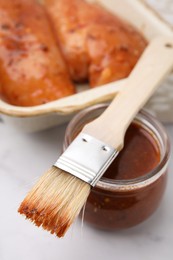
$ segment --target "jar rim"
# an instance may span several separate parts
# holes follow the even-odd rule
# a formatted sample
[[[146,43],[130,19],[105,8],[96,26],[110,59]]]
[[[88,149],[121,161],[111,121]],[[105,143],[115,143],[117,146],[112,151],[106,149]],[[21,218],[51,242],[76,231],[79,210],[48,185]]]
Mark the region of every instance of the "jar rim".
[[[155,168],[144,175],[130,180],[115,180],[104,177],[100,178],[95,187],[110,191],[122,191],[138,189],[146,186],[152,183],[158,179],[162,174],[166,172],[166,169],[169,161],[170,153],[170,142],[167,134],[163,125],[159,122],[157,118],[146,111],[143,109],[135,116],[134,121],[145,127],[148,132],[153,133],[153,139],[154,137],[159,145],[160,152],[162,152],[161,159],[157,166]],[[71,141],[69,140],[77,124],[82,124],[81,120],[92,113],[93,116],[93,111],[106,109],[109,103],[103,103],[101,104],[93,105],[81,111],[75,115],[69,123],[66,130],[65,134],[65,138],[63,148],[65,150]]]

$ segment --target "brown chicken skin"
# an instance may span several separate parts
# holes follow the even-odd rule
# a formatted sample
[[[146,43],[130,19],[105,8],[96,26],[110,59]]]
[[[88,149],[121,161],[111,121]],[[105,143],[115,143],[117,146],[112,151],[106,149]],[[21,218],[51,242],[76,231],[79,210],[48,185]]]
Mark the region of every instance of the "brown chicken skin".
[[[89,79],[91,87],[100,85],[123,78],[129,75],[146,46],[146,41],[143,37],[137,30],[108,11],[98,4],[90,4],[83,0],[45,0],[45,3],[60,46],[69,68],[70,73],[73,80],[79,82]]]
[[[0,0],[0,89],[1,97],[6,101],[14,105],[21,106],[31,106],[43,104],[53,100],[55,100],[74,93],[74,87],[70,79],[66,66],[59,50],[45,11],[44,8],[33,0]]]

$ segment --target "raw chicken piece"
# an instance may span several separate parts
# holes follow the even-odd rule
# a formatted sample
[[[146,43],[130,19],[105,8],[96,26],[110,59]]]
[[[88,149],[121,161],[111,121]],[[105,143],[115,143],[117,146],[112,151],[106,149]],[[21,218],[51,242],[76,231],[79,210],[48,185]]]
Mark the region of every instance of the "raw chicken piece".
[[[33,0],[0,0],[0,87],[1,97],[6,101],[14,105],[21,106],[32,106],[46,103],[74,93],[74,88],[69,76],[66,66],[59,50],[45,11],[44,8]]]
[[[130,25],[109,12],[101,6],[97,4],[91,4],[83,0],[45,0],[45,4],[49,14],[49,16],[55,31],[57,39],[67,63],[71,76],[74,81],[80,82],[89,79],[91,87],[103,84],[126,77],[130,73],[140,56],[146,46],[146,41],[140,33]]]

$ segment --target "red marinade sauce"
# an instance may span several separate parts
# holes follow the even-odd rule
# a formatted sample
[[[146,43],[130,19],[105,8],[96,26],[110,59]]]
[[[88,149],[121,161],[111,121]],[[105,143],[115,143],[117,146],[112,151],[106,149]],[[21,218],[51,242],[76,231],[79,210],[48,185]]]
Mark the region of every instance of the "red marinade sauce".
[[[105,173],[102,179],[102,183],[115,183],[113,184],[107,184],[106,188],[103,186],[96,185],[92,190],[88,198],[85,209],[84,220],[95,227],[103,229],[112,230],[122,229],[132,227],[144,221],[158,208],[165,189],[167,176],[166,171],[161,175],[157,175],[158,172],[154,173],[159,177],[155,179],[147,184],[134,186],[137,188],[132,188],[131,184],[135,179],[134,184],[140,180],[135,178],[145,177],[149,178],[148,173],[157,167],[161,159],[160,147],[153,133],[134,121],[129,127],[126,133],[125,138],[124,147],[117,157]],[[126,182],[125,188],[121,189],[117,188],[116,184],[119,181],[127,181],[127,180],[132,182],[130,183]]]
[[[120,152],[118,156],[111,165],[104,175],[104,177],[111,179],[118,180],[131,180],[142,176],[154,169],[158,164],[160,160],[160,150],[158,145],[156,141],[153,136],[149,132],[139,125],[133,122],[129,127],[127,131],[125,136],[124,147],[122,151]]]

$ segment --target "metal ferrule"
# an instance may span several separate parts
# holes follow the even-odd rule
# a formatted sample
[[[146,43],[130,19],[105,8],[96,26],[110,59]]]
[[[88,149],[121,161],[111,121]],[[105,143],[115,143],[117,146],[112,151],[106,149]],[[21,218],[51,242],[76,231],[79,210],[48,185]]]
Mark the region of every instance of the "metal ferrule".
[[[77,177],[92,186],[94,186],[102,176],[108,167],[118,154],[118,151],[110,146],[91,136],[83,133],[80,133],[74,140],[66,150],[60,157],[54,165],[55,166]]]

